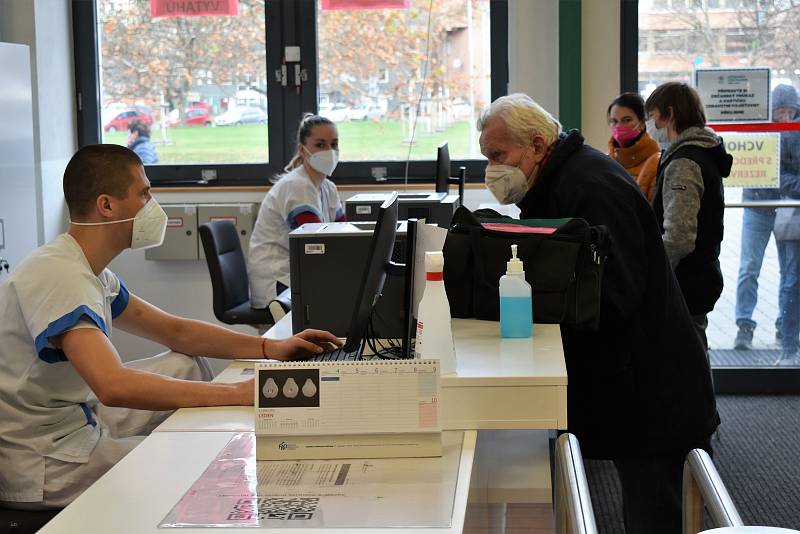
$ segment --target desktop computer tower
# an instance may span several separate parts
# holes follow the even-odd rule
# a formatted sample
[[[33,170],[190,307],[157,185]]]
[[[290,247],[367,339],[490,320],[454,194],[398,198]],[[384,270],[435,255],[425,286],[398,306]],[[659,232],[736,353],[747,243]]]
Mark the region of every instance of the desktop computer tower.
[[[452,195],[442,192],[419,191],[398,193],[398,214],[399,220],[407,220],[412,218],[425,219],[427,223],[432,223],[444,228],[449,228],[453,214],[460,204],[458,195]],[[359,193],[345,200],[345,211],[348,221],[373,221],[377,219],[378,209],[388,196],[388,194],[380,193]]]
[[[346,337],[357,295],[367,263],[369,250],[375,224],[371,222],[341,223],[308,223],[289,233],[290,265],[290,285],[292,301],[292,327],[294,334],[306,328],[324,329],[340,337]],[[372,317],[372,324],[375,335],[380,338],[402,338],[404,330],[404,275],[390,275],[386,277],[382,294],[376,303]],[[392,261],[400,263],[405,263],[405,245],[407,222],[401,221],[398,226]]]

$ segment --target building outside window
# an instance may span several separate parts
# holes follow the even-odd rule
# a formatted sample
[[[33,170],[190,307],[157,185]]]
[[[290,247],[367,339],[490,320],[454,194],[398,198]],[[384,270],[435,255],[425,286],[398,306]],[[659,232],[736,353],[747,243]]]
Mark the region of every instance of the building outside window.
[[[770,93],[778,86],[792,86],[784,95],[800,88],[800,2],[789,0],[694,0],[687,2],[672,0],[638,0],[639,49],[638,54],[638,90],[645,98],[660,84],[670,81],[693,83],[694,69],[717,68],[737,69],[754,67],[767,68],[770,73]],[[750,254],[755,237],[750,220],[754,214],[771,212],[774,218],[775,207],[757,213],[748,203],[753,195],[742,194],[753,187],[732,187],[729,179],[725,189],[725,232],[720,259],[725,283],[722,295],[709,319],[708,333],[712,366],[718,368],[760,367],[774,368],[800,366],[800,359],[781,358],[785,340],[780,339],[780,322],[784,316],[781,293],[793,303],[800,299],[800,293],[790,289],[787,280],[799,273],[781,276],[782,261],[770,222],[767,229],[766,246],[760,268],[743,267],[743,254]],[[784,139],[800,134],[776,115],[772,122],[758,127]],[[754,327],[751,343],[745,346],[737,341],[744,315]],[[800,160],[800,154],[782,154],[778,156],[774,153],[752,155],[777,158],[783,171],[788,157]],[[720,134],[728,142],[736,142],[737,126],[729,126]],[[789,202],[800,200],[788,198],[776,187],[772,184],[770,196]],[[734,159],[734,174],[738,164]]]

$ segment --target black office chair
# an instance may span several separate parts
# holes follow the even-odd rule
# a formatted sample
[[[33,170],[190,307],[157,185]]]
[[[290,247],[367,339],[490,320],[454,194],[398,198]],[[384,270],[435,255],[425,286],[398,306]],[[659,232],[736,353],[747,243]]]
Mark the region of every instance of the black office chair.
[[[61,511],[60,509],[37,511],[30,511],[11,509],[0,507],[0,532],[16,534],[34,534],[42,528],[56,515]]]
[[[279,294],[269,303],[267,308],[270,313],[273,323],[276,323],[290,311],[291,311],[291,290],[287,288]]]
[[[254,309],[250,306],[248,277],[245,260],[238,233],[234,224],[227,220],[207,222],[199,227],[199,233],[209,270],[212,285],[214,314],[218,320],[227,324],[270,325],[274,322],[268,309]]]

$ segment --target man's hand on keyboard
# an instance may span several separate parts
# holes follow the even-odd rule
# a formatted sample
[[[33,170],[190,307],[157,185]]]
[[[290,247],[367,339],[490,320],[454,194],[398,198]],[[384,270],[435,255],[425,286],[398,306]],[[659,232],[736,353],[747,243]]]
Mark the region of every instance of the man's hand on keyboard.
[[[272,358],[284,361],[300,359],[304,359],[335,347],[340,347],[344,344],[331,333],[325,331],[312,329],[307,329],[291,337],[277,341],[273,341],[267,349],[267,355]]]

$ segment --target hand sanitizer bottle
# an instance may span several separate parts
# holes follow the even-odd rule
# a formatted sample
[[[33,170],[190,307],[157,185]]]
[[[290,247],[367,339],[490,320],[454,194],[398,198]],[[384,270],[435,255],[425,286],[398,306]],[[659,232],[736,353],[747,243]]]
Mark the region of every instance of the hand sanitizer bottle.
[[[425,262],[426,272],[426,283],[422,299],[419,304],[415,352],[415,359],[440,359],[440,374],[450,374],[456,372],[456,359],[452,334],[450,309],[443,281],[443,268],[444,260],[442,252],[426,252]]]
[[[530,284],[526,281],[522,262],[517,257],[517,244],[511,244],[512,257],[507,263],[507,273],[500,278],[499,284],[500,304],[500,333],[502,338],[526,338],[531,337],[532,323],[532,292]]]

